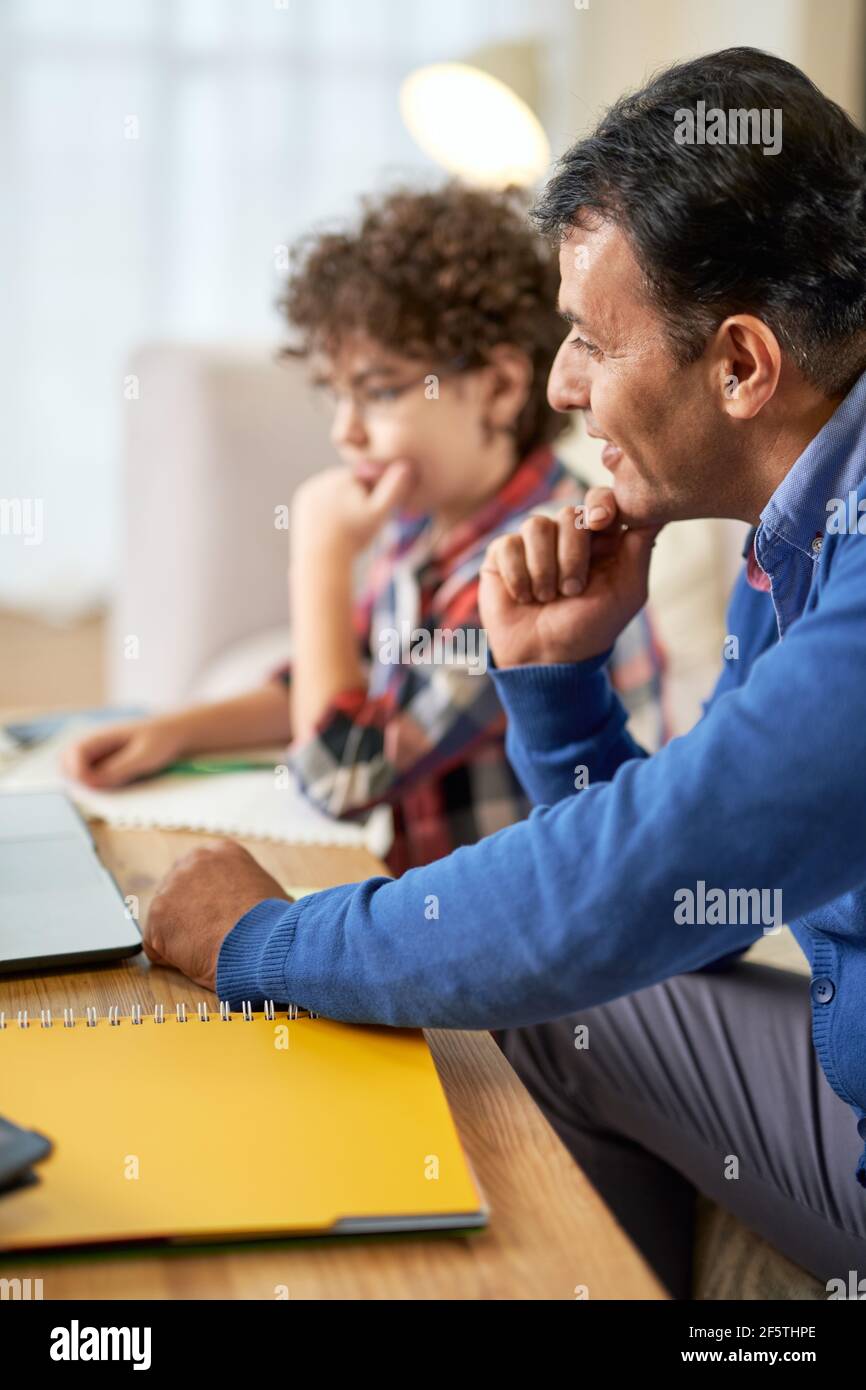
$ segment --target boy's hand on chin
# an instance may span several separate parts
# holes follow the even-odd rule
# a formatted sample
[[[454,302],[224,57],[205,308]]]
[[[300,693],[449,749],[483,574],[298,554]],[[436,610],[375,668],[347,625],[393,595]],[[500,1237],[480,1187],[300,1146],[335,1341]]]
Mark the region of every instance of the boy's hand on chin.
[[[415,481],[415,469],[409,460],[396,460],[387,467],[374,483],[368,484],[358,479],[343,464],[314,475],[302,483],[295,493],[292,517],[295,536],[303,544],[326,544],[340,550],[357,552],[365,548],[408,496]]]
[[[497,538],[489,547],[482,569],[479,595],[480,615],[498,667],[576,662],[606,652],[646,601],[650,555],[660,527],[624,530],[613,492],[607,488],[591,488],[582,507],[563,507],[556,520],[541,516],[527,518],[519,532]]]

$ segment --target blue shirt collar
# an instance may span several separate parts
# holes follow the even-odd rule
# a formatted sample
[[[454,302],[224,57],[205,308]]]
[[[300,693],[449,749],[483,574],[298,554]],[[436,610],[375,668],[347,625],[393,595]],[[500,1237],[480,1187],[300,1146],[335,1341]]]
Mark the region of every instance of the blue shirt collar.
[[[847,499],[849,491],[858,489],[866,474],[866,371],[858,379],[834,413],[804,450],[769,500],[761,515],[761,527],[771,531],[810,558],[814,558],[813,540],[824,532],[828,515],[827,507],[831,499]]]

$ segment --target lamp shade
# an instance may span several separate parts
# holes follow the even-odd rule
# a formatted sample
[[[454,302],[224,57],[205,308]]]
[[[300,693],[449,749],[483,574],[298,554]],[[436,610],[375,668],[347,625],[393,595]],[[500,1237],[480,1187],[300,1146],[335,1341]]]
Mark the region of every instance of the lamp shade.
[[[495,75],[495,61],[437,63],[415,70],[404,80],[399,99],[404,123],[421,149],[448,171],[480,186],[503,187],[510,183],[527,186],[536,182],[549,165],[551,154],[549,140],[532,106],[516,88],[532,89],[534,76],[531,45],[507,48],[509,82]],[[518,62],[521,52],[526,54],[525,64]],[[525,78],[522,85],[514,76]]]

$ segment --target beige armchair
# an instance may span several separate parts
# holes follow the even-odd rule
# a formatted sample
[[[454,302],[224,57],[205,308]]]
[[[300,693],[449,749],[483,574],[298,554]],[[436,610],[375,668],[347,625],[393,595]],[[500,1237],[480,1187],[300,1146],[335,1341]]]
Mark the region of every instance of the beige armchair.
[[[127,368],[140,396],[128,402],[123,473],[123,511],[119,575],[108,640],[109,695],[113,702],[163,707],[189,697],[213,662],[253,639],[248,661],[237,666],[237,688],[268,667],[287,642],[287,529],[276,509],[286,507],[298,482],[335,459],[328,440],[328,421],[312,400],[302,363],[276,362],[267,349],[156,345],[141,349]]]

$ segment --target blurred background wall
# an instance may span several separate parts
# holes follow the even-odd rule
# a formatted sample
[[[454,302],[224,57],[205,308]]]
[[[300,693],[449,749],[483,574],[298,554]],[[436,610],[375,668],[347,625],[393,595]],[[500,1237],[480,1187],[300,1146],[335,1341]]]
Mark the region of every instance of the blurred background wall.
[[[439,177],[442,169],[416,145],[400,113],[400,85],[415,68],[518,43],[526,89],[556,153],[591,124],[602,107],[659,65],[739,42],[766,48],[794,60],[861,122],[866,92],[863,0],[609,0],[307,0],[0,0],[0,285],[0,498],[40,498],[44,506],[44,542],[27,546],[16,535],[0,535],[0,648],[16,613],[65,625],[110,604],[123,562],[122,535],[135,518],[122,517],[121,473],[125,433],[147,385],[130,376],[129,362],[142,343],[255,344],[264,352],[279,343],[282,328],[273,309],[282,247],[310,225],[351,211],[357,194],[400,178]],[[598,447],[575,438],[570,453],[593,469]]]
[[[277,283],[276,248],[326,216],[349,212],[356,195],[397,176],[436,170],[411,139],[400,117],[397,94],[404,75],[421,63],[470,51],[481,43],[538,33],[545,51],[555,48],[554,33],[575,23],[571,7],[542,0],[437,0],[436,5],[411,0],[91,0],[0,0],[0,265],[4,283],[0,356],[0,417],[3,433],[1,495],[44,497],[46,544],[26,548],[0,545],[0,602],[73,612],[106,595],[117,560],[118,459],[125,411],[136,405],[125,393],[124,363],[142,340],[277,340],[281,327],[271,307]]]

